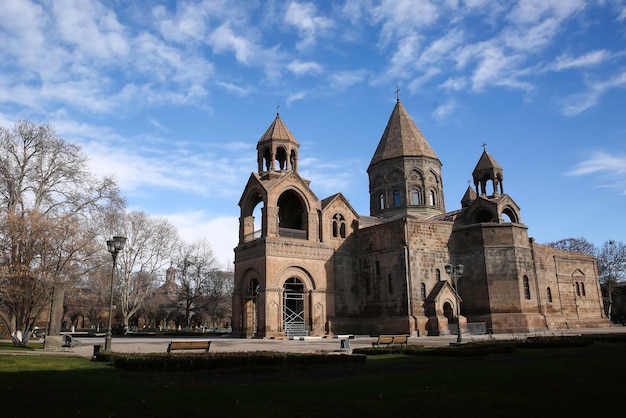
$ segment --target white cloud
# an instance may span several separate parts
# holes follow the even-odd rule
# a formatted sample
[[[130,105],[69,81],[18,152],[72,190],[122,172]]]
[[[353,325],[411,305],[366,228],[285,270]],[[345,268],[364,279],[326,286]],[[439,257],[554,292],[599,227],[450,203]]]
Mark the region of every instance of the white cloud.
[[[299,3],[294,1],[288,4],[284,19],[287,24],[296,27],[301,39],[297,44],[297,49],[302,49],[314,45],[318,41],[316,37],[332,27],[334,23],[330,19],[317,15],[316,7],[314,3]]]
[[[293,102],[304,99],[308,95],[304,92],[296,92],[298,93],[294,93],[288,96],[286,100],[286,103],[288,106],[292,104]]]
[[[244,97],[250,94],[253,90],[252,88],[248,87],[244,87],[238,86],[234,84],[220,81],[217,81],[216,84],[221,87],[230,92],[234,93],[240,97]]]
[[[439,16],[439,12],[437,7],[429,1],[423,0],[419,1],[411,0],[382,0],[378,6],[372,8],[370,12],[375,22],[381,22],[382,26],[380,34],[380,45],[384,46],[395,39],[409,36],[413,36],[422,28],[426,27],[435,22]]]
[[[288,70],[295,74],[300,75],[311,73],[316,74],[322,72],[322,68],[318,63],[309,61],[310,62],[305,62],[298,60],[294,60],[287,65]]]
[[[458,91],[464,89],[467,84],[466,78],[462,77],[455,77],[453,78],[449,78],[444,82],[441,85],[442,88],[448,90],[454,91]]]
[[[626,88],[626,72],[622,72],[606,80],[598,81],[589,83],[586,91],[576,94],[571,95],[565,98],[562,113],[567,116],[574,116],[596,105],[602,96],[613,89],[618,88]]]
[[[433,113],[435,119],[441,120],[445,119],[457,109],[457,103],[453,100],[449,101],[436,107]]]
[[[600,64],[601,63],[608,59],[610,54],[605,50],[595,50],[587,53],[581,56],[573,58],[566,54],[559,56],[551,67],[554,71],[560,71],[573,68],[587,67]]]
[[[617,156],[611,155],[605,152],[596,152],[588,159],[577,164],[575,168],[566,173],[567,175],[574,176],[586,175],[604,172],[617,176],[622,176],[626,175],[626,156]]]
[[[620,156],[614,155],[604,152],[596,152],[589,158],[577,164],[573,169],[565,174],[569,176],[600,176],[605,184],[597,187],[604,187],[619,190],[622,195],[626,195],[626,156]]]
[[[130,51],[123,26],[119,23],[114,11],[110,9],[105,9],[99,2],[80,0],[60,0],[52,3],[55,23],[61,40],[76,46],[74,58],[82,55],[85,59],[110,60],[125,55]]]
[[[238,243],[238,235],[239,221],[237,217],[215,217],[201,210],[195,211],[165,214],[156,215],[168,219],[178,230],[180,238],[187,243],[191,243],[201,240],[205,240],[209,242],[216,258],[222,265],[231,264],[231,268],[234,261],[234,249]]]
[[[256,47],[250,40],[242,36],[236,34],[231,27],[229,23],[222,23],[208,38],[209,43],[217,53],[228,51],[234,52],[236,59],[241,63],[248,64],[252,54]]]
[[[343,90],[355,84],[361,83],[366,78],[366,72],[363,70],[356,70],[354,71],[343,71],[331,74],[329,78],[331,90],[332,89],[339,91]]]

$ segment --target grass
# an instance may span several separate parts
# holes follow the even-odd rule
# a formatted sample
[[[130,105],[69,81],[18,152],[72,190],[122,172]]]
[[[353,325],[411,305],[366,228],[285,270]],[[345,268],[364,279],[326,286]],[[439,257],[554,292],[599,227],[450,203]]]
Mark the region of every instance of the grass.
[[[19,407],[13,413],[3,410],[3,416],[147,417],[184,416],[236,417],[243,416],[265,417],[406,416],[453,417],[498,416],[516,417],[567,416],[600,416],[622,409],[624,387],[626,343],[597,342],[587,347],[529,349],[516,349],[514,353],[475,358],[432,356],[410,356],[398,354],[368,356],[366,364],[357,365],[256,367],[245,370],[225,370],[194,372],[142,373],[117,370],[110,365],[78,357],[43,355],[2,355],[0,350],[0,392],[4,400]]]

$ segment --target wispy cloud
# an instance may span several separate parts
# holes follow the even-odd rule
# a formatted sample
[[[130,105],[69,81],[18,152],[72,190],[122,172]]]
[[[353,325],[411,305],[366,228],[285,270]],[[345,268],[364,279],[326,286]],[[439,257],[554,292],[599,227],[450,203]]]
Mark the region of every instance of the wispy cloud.
[[[560,71],[575,68],[581,68],[600,64],[608,59],[610,55],[607,50],[595,50],[578,57],[572,57],[566,54],[558,56],[551,68],[553,71]]]
[[[304,62],[299,60],[295,60],[287,64],[287,69],[293,73],[298,75],[311,74],[317,74],[322,72],[322,66],[315,62]]]
[[[317,36],[324,33],[333,26],[332,20],[326,17],[318,15],[315,4],[311,2],[301,3],[291,1],[287,7],[284,18],[286,23],[296,28],[301,39],[296,45],[297,49],[303,49],[313,45],[317,42]]]
[[[614,155],[604,152],[596,152],[589,158],[579,163],[571,170],[565,174],[569,176],[599,176],[606,185],[605,187],[610,187],[619,190],[621,194],[626,195],[626,156],[620,156]]]
[[[602,96],[613,89],[619,88],[621,89],[626,88],[626,71],[605,80],[589,82],[586,90],[582,92],[568,96],[564,100],[562,111],[563,114],[567,116],[574,116],[590,108],[598,103]]]

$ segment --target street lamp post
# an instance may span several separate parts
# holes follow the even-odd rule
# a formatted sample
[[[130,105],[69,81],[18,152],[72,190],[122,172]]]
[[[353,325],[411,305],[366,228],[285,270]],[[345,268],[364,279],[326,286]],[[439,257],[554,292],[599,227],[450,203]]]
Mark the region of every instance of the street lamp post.
[[[460,297],[458,291],[458,279],[462,276],[464,267],[463,264],[454,265],[446,264],[445,269],[446,273],[452,277],[454,281],[455,287],[455,291],[457,299],[456,307],[457,321],[458,326],[457,337],[457,343],[462,343],[462,337],[460,315]]]
[[[107,330],[105,336],[105,351],[111,351],[112,325],[113,303],[114,276],[115,272],[117,255],[124,247],[126,241],[126,237],[118,236],[114,236],[112,239],[107,241],[107,250],[111,253],[113,262],[112,265],[110,289],[110,301],[109,308],[108,325]]]

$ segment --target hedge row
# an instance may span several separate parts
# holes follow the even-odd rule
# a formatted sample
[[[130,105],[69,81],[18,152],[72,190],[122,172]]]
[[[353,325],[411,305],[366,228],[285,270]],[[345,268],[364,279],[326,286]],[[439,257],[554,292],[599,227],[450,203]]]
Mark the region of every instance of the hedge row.
[[[447,346],[429,347],[411,345],[404,347],[396,346],[373,348],[366,348],[354,349],[353,353],[368,355],[395,354],[449,356],[468,357],[485,356],[494,354],[511,353],[517,348],[526,348],[530,349],[580,347],[588,346],[597,341],[621,343],[626,343],[626,334],[591,334],[583,336],[550,336],[530,337],[520,340],[508,340],[472,342],[461,344],[455,344]]]
[[[212,353],[147,353],[143,354],[131,353],[119,353],[101,352],[97,354],[95,360],[100,361],[111,362],[114,367],[131,371],[181,371],[244,368],[260,366],[293,365],[311,365],[332,364],[365,363],[365,355],[289,353],[256,351],[258,352]]]

